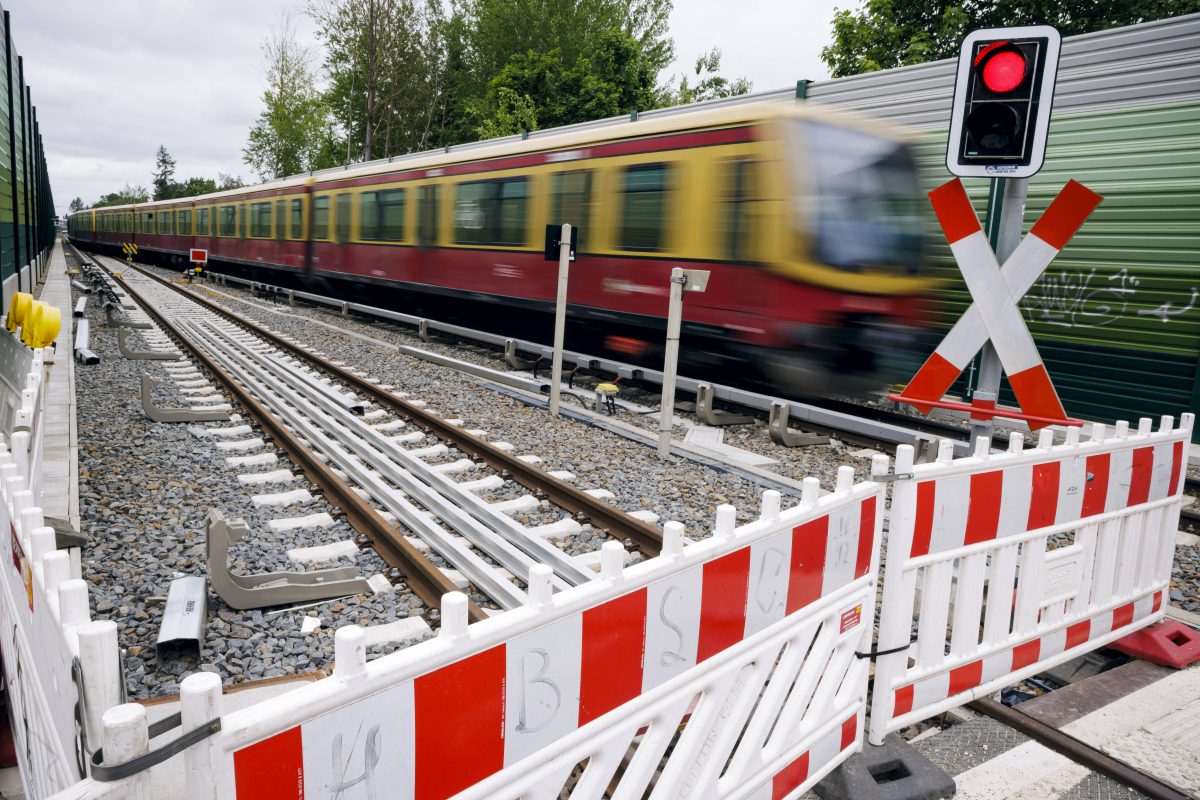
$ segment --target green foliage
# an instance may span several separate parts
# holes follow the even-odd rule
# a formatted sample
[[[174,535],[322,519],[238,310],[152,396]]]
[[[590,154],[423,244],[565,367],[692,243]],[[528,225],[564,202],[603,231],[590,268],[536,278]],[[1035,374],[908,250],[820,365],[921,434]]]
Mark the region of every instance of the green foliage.
[[[532,50],[513,56],[490,83],[484,102],[474,104],[473,111],[481,120],[476,129],[478,136],[485,138],[590,120],[656,107],[658,98],[655,88],[655,69],[647,61],[637,41],[628,32],[614,29],[599,34],[594,50],[576,56],[574,63],[563,69],[563,52],[557,47],[541,54]]]
[[[332,149],[327,144],[332,138],[331,122],[325,99],[314,87],[315,79],[309,66],[312,56],[310,50],[298,44],[291,18],[286,15],[281,19],[279,27],[262,45],[266,63],[267,87],[263,94],[264,109],[250,130],[248,144],[243,150],[244,161],[263,180],[282,177],[334,165],[337,161],[330,157]]]
[[[96,202],[92,204],[91,208],[97,208],[148,202],[150,198],[148,190],[141,185],[133,186],[126,184],[120,191],[104,195]]]
[[[172,192],[173,184],[172,180],[176,167],[175,162],[166,149],[164,144],[160,146],[156,154],[156,163],[153,180],[154,194],[154,200],[169,199],[173,196]]]
[[[85,209],[86,207],[84,203],[80,197],[77,197],[71,200],[68,209],[68,213],[74,213]]]
[[[686,104],[746,94],[752,89],[752,83],[744,77],[731,81],[719,74],[721,55],[720,49],[714,48],[710,51],[698,57],[694,65],[695,86],[690,85],[687,74],[681,77],[673,99],[676,104]]]
[[[1052,24],[1065,36],[1073,35],[1200,11],[1200,0],[964,0],[960,2],[943,2],[936,0],[867,0],[856,10],[838,9],[833,20],[831,44],[822,50],[821,56],[834,78],[956,56],[962,39],[969,31],[977,28],[1035,24]]]

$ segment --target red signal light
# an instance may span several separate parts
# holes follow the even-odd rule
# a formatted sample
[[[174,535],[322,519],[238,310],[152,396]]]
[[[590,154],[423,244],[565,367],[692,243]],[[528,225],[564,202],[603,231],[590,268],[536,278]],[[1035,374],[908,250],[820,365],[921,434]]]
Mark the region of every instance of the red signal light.
[[[1009,42],[1001,41],[985,47],[976,57],[974,65],[977,69],[982,66],[981,77],[985,87],[990,91],[997,94],[1005,94],[1011,92],[1020,86],[1024,80],[1027,69],[1027,60],[1021,51],[1011,46]]]

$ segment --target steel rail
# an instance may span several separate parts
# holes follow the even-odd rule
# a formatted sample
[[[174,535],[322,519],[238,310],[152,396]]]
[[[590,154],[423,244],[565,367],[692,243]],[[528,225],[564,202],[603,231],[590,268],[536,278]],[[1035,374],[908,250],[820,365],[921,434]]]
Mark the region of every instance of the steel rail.
[[[531,565],[541,563],[551,567],[564,581],[557,588],[586,583],[596,579],[597,573],[580,565],[559,549],[542,538],[530,535],[522,526],[419,458],[371,428],[361,419],[327,399],[316,397],[303,401],[315,405],[354,438],[342,438],[339,444],[347,447],[409,495],[465,536],[477,547],[524,581]],[[207,322],[212,335],[239,349],[249,365],[243,366],[264,381],[269,380],[264,373],[271,373],[298,392],[311,383],[273,359],[239,343],[227,332]],[[515,554],[505,542],[524,552],[525,556]]]
[[[775,402],[787,403],[790,417],[811,431],[836,434],[845,441],[876,447],[894,448],[900,444],[920,444],[925,430],[945,432],[954,442],[958,455],[969,455],[970,449],[965,437],[956,439],[950,432],[958,428],[934,421],[923,420],[893,413],[871,414],[868,408],[853,403],[850,411],[839,410],[836,401],[818,404],[773,397],[745,389],[679,376],[676,383],[679,390],[695,393],[703,383],[713,386],[715,398],[724,402],[763,413],[769,412]],[[542,358],[550,358],[553,352],[551,346],[358,303],[346,301],[218,273],[209,273],[221,277],[221,281],[268,291],[271,295],[303,300],[314,304],[340,309],[343,314],[354,313],[420,328],[423,322],[427,330],[504,348],[511,343],[519,352],[536,354]],[[615,374],[621,378],[652,384],[662,384],[662,372],[607,358],[571,351],[563,351],[564,361],[586,368]]]
[[[322,425],[328,430],[336,428],[336,422],[326,414],[314,410],[308,400],[295,395],[285,396],[258,372],[247,367],[242,359],[221,350],[221,344],[199,330],[195,322],[188,322],[188,329],[196,339],[208,345],[216,359],[225,363],[230,371],[246,386],[257,394],[270,409],[298,432],[303,439],[319,450],[371,495],[373,499],[393,513],[453,566],[459,569],[487,595],[504,608],[512,608],[524,604],[526,596],[514,586],[493,573],[488,564],[464,546],[455,542],[417,508],[398,496],[396,492],[366,470],[357,467],[345,441],[325,434],[316,425]],[[525,574],[533,562],[514,565],[469,534],[465,538],[477,547],[492,556],[516,574]]]
[[[1188,800],[1188,796],[1177,789],[1114,758],[1073,736],[1025,714],[988,698],[981,698],[968,704],[971,708],[1016,730],[1054,751],[1091,770],[1106,776],[1155,800]]]
[[[182,334],[173,322],[159,312],[139,291],[97,261],[100,266],[178,343],[210,372],[271,438],[320,490],[329,501],[346,515],[347,522],[368,540],[379,555],[389,564],[399,570],[412,590],[430,607],[439,608],[443,594],[457,591],[457,587],[374,508],[357,494],[348,483],[336,475],[331,468],[316,458],[315,452],[289,431],[283,423],[211,358]],[[489,616],[475,602],[468,600],[468,615],[473,622]]]
[[[662,548],[662,533],[655,527],[610,504],[603,501],[490,443],[403,399],[347,369],[328,362],[298,344],[241,317],[212,301],[187,291],[156,275],[134,265],[139,273],[192,299],[219,315],[353,387],[380,405],[411,421],[418,427],[464,452],[479,458],[502,474],[546,498],[549,502],[586,519],[595,527],[617,539],[631,539],[646,555],[657,556]]]

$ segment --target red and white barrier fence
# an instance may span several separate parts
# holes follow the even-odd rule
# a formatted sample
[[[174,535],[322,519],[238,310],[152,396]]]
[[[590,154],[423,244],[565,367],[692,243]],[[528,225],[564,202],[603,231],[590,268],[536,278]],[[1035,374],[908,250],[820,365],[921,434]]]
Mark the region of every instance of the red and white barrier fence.
[[[1089,442],[1079,442],[1079,429],[1070,429],[1065,444],[1053,446],[1050,431],[1043,431],[1036,448],[1025,450],[1020,434],[1013,434],[1009,451],[954,460],[952,448],[943,445],[936,463],[913,466],[911,446],[899,448],[882,598],[877,664],[873,691],[870,740],[879,744],[887,733],[989,693],[1162,619],[1180,511],[1184,469],[1193,416],[1185,413],[1178,429],[1167,416],[1153,433],[1151,419],[1142,419],[1135,433],[1122,421],[1111,435],[1103,425],[1094,425]]]
[[[883,483],[853,484],[853,469],[841,467],[836,491],[821,498],[817,480],[808,478],[800,505],[781,511],[779,493],[766,491],[759,520],[736,528],[734,507],[720,507],[712,537],[685,546],[681,524],[666,525],[663,555],[625,569],[619,543],[605,544],[600,580],[552,595],[549,570],[539,566],[530,574],[529,605],[468,626],[464,595],[445,597],[439,637],[367,663],[362,630],[351,625],[336,632],[334,676],[221,717],[221,731],[183,752],[187,798],[263,800],[325,796],[413,798],[553,798],[570,786],[573,798],[641,797],[653,787],[657,797],[796,798],[859,747],[866,714],[867,660],[854,657],[871,646],[882,523]],[[183,681],[183,728],[189,731],[220,715],[220,680],[200,673]],[[145,747],[145,717],[135,705],[110,710],[105,756],[111,743],[128,756]],[[142,797],[152,776],[144,773],[112,783],[83,782],[61,797]],[[875,469],[885,472],[888,459],[878,456]]]
[[[953,447],[943,441],[937,462],[914,466],[911,446],[898,451],[878,636],[873,630],[883,513],[883,482],[853,483],[853,469],[841,467],[835,492],[820,498],[817,480],[808,478],[800,505],[781,511],[779,494],[766,492],[759,520],[736,528],[732,506],[720,507],[712,537],[685,546],[682,525],[666,525],[663,555],[626,569],[620,544],[605,544],[599,581],[552,594],[549,569],[536,566],[530,575],[528,605],[468,626],[464,595],[445,597],[439,637],[367,663],[364,630],[351,625],[336,632],[334,675],[246,708],[223,713],[220,679],[209,673],[190,675],[180,685],[184,732],[216,731],[181,751],[188,800],[298,800],[305,797],[393,797],[401,800],[640,797],[794,800],[863,745],[866,730],[875,744],[890,732],[974,699],[1146,626],[1164,615],[1192,416],[1177,426],[1166,416],[1156,432],[1145,418],[1137,428],[1093,426],[1088,442],[1073,428],[1058,446],[1047,429],[1030,450],[1015,433],[1008,452],[953,459]],[[145,709],[131,703],[110,708],[103,718],[105,766],[120,764],[149,750]],[[179,762],[104,783],[88,778],[56,798],[144,798]],[[871,651],[877,654],[874,688],[868,706],[867,671]],[[877,477],[888,472],[888,459],[879,455],[871,465]]]
[[[79,551],[57,550],[55,531],[46,526],[37,500],[41,477],[43,413],[45,402],[43,361],[38,350],[23,391],[13,401],[11,448],[0,444],[0,629],[0,651],[13,736],[26,797],[39,800],[77,783],[86,773],[83,741],[98,742],[102,733],[101,712],[120,702],[117,626],[113,621],[90,621],[87,583],[81,579]],[[80,705],[80,686],[87,701]],[[88,738],[80,739],[77,724]]]

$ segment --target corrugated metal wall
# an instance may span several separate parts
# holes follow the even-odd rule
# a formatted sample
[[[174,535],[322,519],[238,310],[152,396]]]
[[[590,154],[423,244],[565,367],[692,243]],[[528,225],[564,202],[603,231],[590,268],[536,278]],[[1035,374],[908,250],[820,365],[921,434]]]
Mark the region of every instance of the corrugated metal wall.
[[[1026,231],[1069,177],[1079,180],[1105,197],[1105,201],[1020,304],[1069,414],[1101,420],[1175,414],[1200,407],[1200,14],[1065,39],[1063,47],[1044,169],[1031,180],[1026,215]],[[919,152],[930,188],[952,177],[945,170],[945,139],[953,86],[954,61],[944,61],[811,84],[807,93],[811,101],[852,108],[923,129]],[[943,328],[958,317],[969,297],[930,214],[930,269],[949,284],[935,320]],[[988,180],[964,179],[982,218],[985,211]]]

